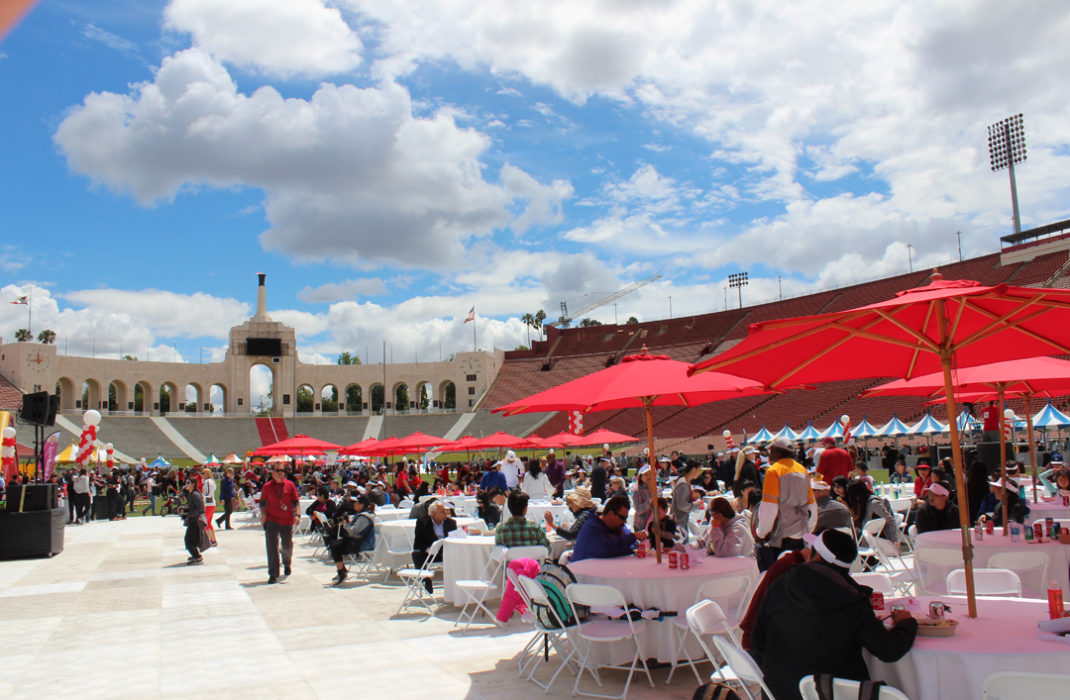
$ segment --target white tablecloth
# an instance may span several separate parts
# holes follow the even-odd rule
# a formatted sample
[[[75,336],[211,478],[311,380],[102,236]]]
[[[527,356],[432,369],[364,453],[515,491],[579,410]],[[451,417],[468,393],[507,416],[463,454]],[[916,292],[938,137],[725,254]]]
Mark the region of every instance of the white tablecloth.
[[[631,556],[608,559],[588,559],[568,565],[579,582],[612,586],[620,591],[627,602],[645,609],[656,608],[663,611],[674,611],[682,615],[695,602],[700,586],[709,579],[728,574],[747,574],[754,583],[760,576],[755,560],[747,557],[732,557],[720,558],[707,556],[698,550],[689,550],[692,566],[687,570],[670,570],[665,555],[658,566],[652,553],[643,559]],[[645,621],[640,624],[639,634],[641,650],[645,658],[655,658],[661,662],[671,662],[674,628],[673,620],[669,618],[661,621]],[[634,650],[629,641],[610,645],[598,644],[592,652],[599,663],[629,661]],[[693,638],[689,638],[685,649],[694,658],[699,658],[701,650]]]
[[[411,552],[413,544],[416,519],[400,519],[390,522],[385,522],[378,526],[376,548],[372,558],[377,565],[393,567],[412,565]],[[459,517],[455,519],[459,528],[467,526],[474,526],[480,529],[486,528],[485,523],[480,519]],[[394,555],[389,555],[388,548],[405,553]]]
[[[924,588],[924,592],[930,594],[941,594],[946,591],[945,578],[951,570],[963,567],[960,530],[956,529],[927,532],[916,536],[915,551],[935,551],[939,553],[939,563],[926,562],[915,556],[915,568]],[[1070,598],[1070,546],[1046,541],[1040,544],[1027,544],[1023,541],[1015,543],[1000,534],[998,527],[995,535],[985,535],[981,541],[974,541],[974,568],[986,568],[992,555],[998,552],[1041,551],[1048,555],[1049,563],[1046,579],[1058,581],[1066,597]],[[1024,597],[1046,598],[1047,581],[1041,582],[1036,573],[1021,571]]]
[[[572,522],[573,518],[572,514],[566,505],[562,504],[558,505],[553,505],[547,502],[540,503],[533,501],[529,502],[526,517],[530,520],[541,525],[545,523],[544,516],[545,512],[550,512],[555,521],[561,524],[566,524]],[[507,510],[504,516],[508,516]]]
[[[443,562],[444,566],[445,598],[448,602],[458,605],[464,605],[465,597],[454,587],[457,580],[475,580],[481,576],[493,550],[495,539],[493,535],[481,536],[461,538],[449,538],[444,546]],[[562,552],[571,547],[573,543],[553,535],[550,539],[551,546],[550,555],[556,560]],[[498,593],[488,595],[487,600],[497,600],[505,589],[500,587]]]
[[[398,509],[390,510],[376,509],[375,515],[382,523],[391,522],[408,519],[408,509]]]
[[[951,617],[959,622],[955,636],[949,638],[917,637],[912,650],[896,663],[884,663],[865,654],[872,678],[885,681],[904,692],[912,700],[951,700],[980,698],[983,680],[992,673],[1010,670],[1065,673],[1070,666],[1070,642],[1039,639],[1035,622],[1047,618],[1047,602],[993,597],[978,599],[978,618],[968,619],[965,598],[943,596],[939,598],[918,597],[916,607],[908,608],[916,616],[926,616],[929,600],[941,600],[952,608]]]
[[[1066,520],[1070,519],[1070,506],[1063,506],[1061,497],[1046,503],[1042,498],[1038,503],[1034,504],[1030,498],[1026,503],[1030,511],[1028,518],[1032,520],[1041,519],[1050,517],[1055,519]]]

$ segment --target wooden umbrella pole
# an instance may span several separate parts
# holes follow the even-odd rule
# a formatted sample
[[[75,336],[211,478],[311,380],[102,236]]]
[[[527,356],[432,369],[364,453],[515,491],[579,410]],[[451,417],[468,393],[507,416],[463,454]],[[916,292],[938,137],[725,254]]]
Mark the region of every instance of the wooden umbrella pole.
[[[959,507],[960,528],[969,617],[977,618],[977,609],[973,570],[973,549],[970,540],[968,507]],[[943,305],[939,302],[936,306],[941,332],[941,342],[940,358],[944,379],[945,399],[949,416],[956,416],[953,384],[951,374],[951,353],[947,345],[947,320]],[[959,439],[957,421],[952,420],[949,425],[956,489],[959,494],[967,494],[966,490],[962,451]]]
[[[1000,473],[1004,491],[1004,497],[1002,500],[1003,534],[1005,537],[1009,534],[1008,511],[1008,503],[1006,483],[1006,418],[1004,412],[1005,391],[1004,384],[1000,383],[998,386],[998,402],[1000,433]]]
[[[652,399],[648,397],[643,397],[647,433],[649,477],[652,500],[654,541],[653,545],[657,564],[661,564],[662,547],[661,543],[660,522],[658,516],[658,496],[656,466],[654,447],[652,407]],[[642,478],[636,488],[642,488]]]
[[[1037,462],[1035,450],[1035,442],[1032,423],[1032,418],[1030,406],[1030,394],[1026,393],[1024,396],[1026,416],[1027,434],[1032,472],[1033,476],[1033,489],[1034,503],[1038,503],[1038,492],[1039,484]]]

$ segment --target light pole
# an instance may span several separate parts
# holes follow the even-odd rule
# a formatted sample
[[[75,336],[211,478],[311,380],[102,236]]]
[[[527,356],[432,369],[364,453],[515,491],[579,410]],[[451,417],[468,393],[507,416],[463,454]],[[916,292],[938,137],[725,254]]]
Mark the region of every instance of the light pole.
[[[727,287],[723,287],[724,297],[724,310],[727,311]]]
[[[748,272],[741,272],[737,273],[733,273],[728,275],[728,286],[737,289],[739,303],[739,307],[742,308],[741,290],[743,286],[747,286],[749,282],[748,277]]]
[[[912,274],[912,245],[908,243],[907,245],[908,257],[908,271]]]
[[[673,316],[672,315],[672,297],[668,296],[669,318],[671,320]]]
[[[1003,168],[1008,168],[1015,233],[1020,233],[1021,229],[1014,164],[1026,160],[1027,156],[1023,122],[1023,115],[1020,113],[988,126],[988,140],[991,169],[994,172]]]

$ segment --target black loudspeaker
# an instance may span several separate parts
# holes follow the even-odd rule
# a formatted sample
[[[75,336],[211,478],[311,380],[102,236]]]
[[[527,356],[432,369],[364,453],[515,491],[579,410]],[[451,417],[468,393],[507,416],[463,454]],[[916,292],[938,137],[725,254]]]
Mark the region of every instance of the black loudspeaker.
[[[49,396],[47,392],[42,391],[24,395],[23,398],[21,414],[23,419],[28,422],[38,425],[44,425],[48,418],[49,406]]]
[[[980,460],[985,463],[988,468],[990,474],[1000,472],[1002,461],[999,459],[1000,445],[999,441],[993,442],[983,442],[978,445],[977,455]],[[1005,461],[1015,459],[1014,445],[1010,443],[1006,443]]]
[[[29,485],[10,485],[6,487],[5,503],[7,512],[26,512],[50,510],[57,507],[57,495],[56,484],[33,484]]]
[[[49,404],[48,411],[44,425],[49,426],[54,426],[59,407],[59,396],[55,394],[49,396]]]

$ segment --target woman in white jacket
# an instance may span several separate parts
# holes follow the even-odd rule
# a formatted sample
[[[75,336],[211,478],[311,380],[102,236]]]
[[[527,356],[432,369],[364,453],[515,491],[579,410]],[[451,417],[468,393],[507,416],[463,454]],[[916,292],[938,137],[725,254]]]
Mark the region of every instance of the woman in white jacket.
[[[539,463],[533,459],[528,462],[527,472],[524,476],[521,486],[521,490],[534,500],[550,500],[554,492],[554,489],[547,476],[543,471]]]
[[[753,557],[755,552],[754,542],[747,520],[744,515],[736,513],[730,502],[723,497],[713,498],[709,505],[710,523],[707,538],[707,552],[717,557],[745,556]]]

